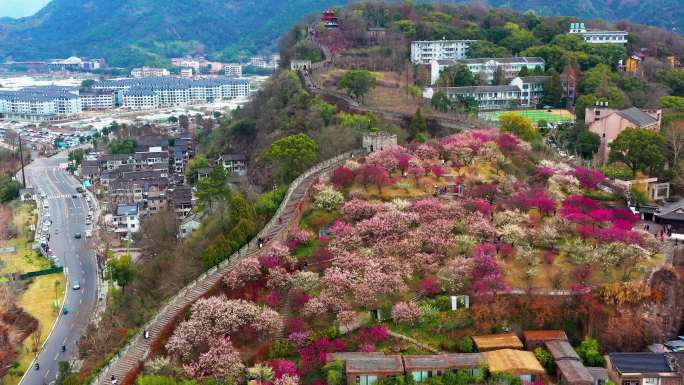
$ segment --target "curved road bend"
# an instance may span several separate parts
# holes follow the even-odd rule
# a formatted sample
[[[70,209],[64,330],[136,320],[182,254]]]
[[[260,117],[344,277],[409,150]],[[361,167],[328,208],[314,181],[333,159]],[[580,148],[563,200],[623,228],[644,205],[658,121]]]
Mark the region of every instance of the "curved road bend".
[[[88,249],[85,234],[85,221],[89,210],[86,200],[79,193],[77,198],[72,198],[79,183],[59,167],[59,163],[67,162],[66,153],[61,153],[50,158],[39,158],[25,168],[27,184],[37,189],[37,194],[47,193],[52,224],[50,228],[50,247],[63,264],[67,278],[65,307],[69,313],[60,315],[41,351],[21,380],[20,385],[38,385],[49,384],[55,380],[58,374],[58,362],[71,360],[76,357],[78,341],[85,331],[95,310],[97,303],[97,294],[98,270],[94,253]],[[77,282],[81,285],[80,290],[75,290],[71,287]],[[75,233],[81,233],[81,239],[75,239]],[[66,346],[66,352],[62,352],[62,345]],[[39,363],[39,370],[35,369],[35,363]]]

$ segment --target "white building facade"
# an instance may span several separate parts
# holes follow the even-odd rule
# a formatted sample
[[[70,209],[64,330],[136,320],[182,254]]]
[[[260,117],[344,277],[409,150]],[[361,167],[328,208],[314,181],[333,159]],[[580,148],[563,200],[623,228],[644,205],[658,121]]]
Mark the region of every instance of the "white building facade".
[[[415,64],[429,64],[434,60],[456,60],[465,59],[472,43],[476,42],[476,40],[437,40],[433,41],[413,41],[411,44],[411,62]]]
[[[543,58],[537,57],[511,57],[509,58],[481,58],[454,60],[435,60],[431,61],[431,84],[435,84],[438,80],[441,72],[447,67],[462,64],[466,65],[471,73],[490,83],[493,81],[496,73],[499,68],[502,70],[506,79],[512,79],[518,76],[522,69],[527,68],[530,72],[536,69],[545,70],[545,62]]]
[[[238,63],[229,63],[224,65],[224,72],[226,76],[237,77],[241,77],[242,75],[242,65]]]
[[[458,101],[464,98],[472,98],[477,101],[480,110],[506,110],[520,108],[528,108],[537,106],[543,97],[544,93],[544,85],[550,77],[546,76],[533,76],[529,77],[516,77],[507,85],[480,86],[460,87],[440,87],[435,90],[444,92],[451,101]],[[433,96],[435,91],[428,89],[424,94],[428,99]]]
[[[623,45],[627,43],[628,32],[624,31],[596,30],[589,30],[586,28],[584,23],[571,23],[569,31],[569,34],[575,34],[579,35],[587,42],[591,44],[621,44]]]
[[[30,87],[15,91],[0,91],[0,112],[5,118],[13,120],[32,121],[39,121],[58,120],[64,118],[79,115],[82,111],[81,100],[76,90],[63,87],[47,86],[49,87]]]
[[[131,72],[131,76],[135,78],[152,77],[158,77],[169,76],[170,72],[164,68],[146,67],[144,66],[140,68],[134,68]]]
[[[148,78],[109,80],[98,82],[93,85],[94,90],[106,90],[115,92],[123,107],[133,109],[149,109],[211,102],[218,100],[248,97],[252,91],[248,80],[225,77],[206,79],[187,79],[167,77],[153,77]]]
[[[82,92],[79,94],[81,102],[81,106],[82,110],[102,110],[113,109],[115,106],[115,96],[113,91],[103,91],[101,92]]]

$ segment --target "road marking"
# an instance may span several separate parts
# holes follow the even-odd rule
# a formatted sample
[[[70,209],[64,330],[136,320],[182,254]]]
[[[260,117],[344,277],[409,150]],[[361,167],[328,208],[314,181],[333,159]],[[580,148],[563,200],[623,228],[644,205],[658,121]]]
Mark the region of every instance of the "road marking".
[[[48,379],[47,378],[49,374],[50,370],[48,369],[45,374],[44,377],[44,379]]]
[[[83,302],[82,297],[79,301],[79,305],[80,303],[82,305]]]
[[[59,353],[56,353],[54,359],[52,360],[57,361],[58,357],[59,357]]]

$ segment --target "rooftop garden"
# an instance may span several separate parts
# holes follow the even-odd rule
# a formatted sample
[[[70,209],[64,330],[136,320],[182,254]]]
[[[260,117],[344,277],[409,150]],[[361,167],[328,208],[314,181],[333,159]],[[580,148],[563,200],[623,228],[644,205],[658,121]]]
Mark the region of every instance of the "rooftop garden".
[[[607,306],[637,304],[658,296],[645,282],[644,274],[662,264],[658,242],[648,233],[635,228],[638,219],[610,195],[597,188],[606,177],[598,171],[543,160],[529,145],[508,133],[473,131],[439,140],[389,148],[348,162],[314,184],[311,200],[303,203],[304,214],[284,242],[273,243],[258,256],[241,261],[224,279],[221,294],[198,301],[144,369],[148,375],[168,373],[194,378],[238,378],[248,366],[252,378],[268,368],[274,384],[318,384],[326,381],[328,370],[324,369],[326,353],[340,351],[381,351],[389,353],[472,352],[472,334],[501,330],[514,316],[499,306],[496,299],[534,288],[539,296],[557,289],[565,296],[591,296]],[[452,310],[451,295],[468,294],[477,307]],[[538,328],[545,325],[544,315],[533,311]],[[397,338],[394,332],[414,338],[415,342]]]

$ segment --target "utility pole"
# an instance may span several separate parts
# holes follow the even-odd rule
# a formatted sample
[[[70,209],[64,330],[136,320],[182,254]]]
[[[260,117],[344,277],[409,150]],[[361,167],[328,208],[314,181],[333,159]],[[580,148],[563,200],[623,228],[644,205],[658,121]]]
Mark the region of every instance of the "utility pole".
[[[22,185],[25,190],[26,188],[26,184],[24,168],[24,162],[22,145],[21,134],[19,131],[18,133],[19,153],[20,157],[21,167],[22,181]]]

